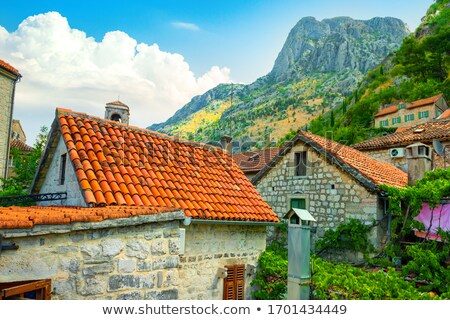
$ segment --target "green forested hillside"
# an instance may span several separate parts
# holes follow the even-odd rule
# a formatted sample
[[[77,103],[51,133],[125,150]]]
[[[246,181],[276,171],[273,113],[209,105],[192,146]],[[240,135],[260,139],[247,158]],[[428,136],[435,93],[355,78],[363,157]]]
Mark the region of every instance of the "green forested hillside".
[[[429,9],[421,24],[414,34],[404,39],[398,51],[387,58],[374,70],[369,71],[358,87],[351,96],[347,97],[341,106],[319,117],[306,126],[307,130],[320,135],[326,136],[346,144],[354,144],[390,130],[383,128],[382,130],[373,128],[373,117],[381,105],[392,103],[399,100],[412,101],[432,96],[442,92],[449,99],[450,93],[450,0],[437,0]]]

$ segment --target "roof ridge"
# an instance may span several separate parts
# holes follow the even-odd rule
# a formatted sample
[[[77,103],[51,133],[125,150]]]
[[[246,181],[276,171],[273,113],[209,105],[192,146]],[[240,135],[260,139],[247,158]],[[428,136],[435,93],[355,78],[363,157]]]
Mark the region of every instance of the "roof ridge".
[[[90,115],[84,112],[79,112],[64,108],[56,108],[56,113],[58,117],[61,114],[69,114],[67,115],[75,116],[97,121],[101,123],[108,124],[119,127],[127,128],[142,133],[149,134],[165,139],[172,141],[183,143],[188,145],[192,145],[204,149],[212,149],[218,151],[223,151],[222,147],[219,147],[209,144],[198,142],[193,141],[169,135],[148,129],[126,124],[92,115]]]

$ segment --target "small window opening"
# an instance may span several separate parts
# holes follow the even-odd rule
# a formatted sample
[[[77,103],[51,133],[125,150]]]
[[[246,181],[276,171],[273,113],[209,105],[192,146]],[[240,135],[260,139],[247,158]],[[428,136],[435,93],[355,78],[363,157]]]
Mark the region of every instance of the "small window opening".
[[[306,176],[306,172],[307,156],[307,152],[305,151],[301,152],[296,152],[295,155],[295,175],[298,176]]]
[[[67,158],[67,154],[62,154],[60,160],[60,169],[59,184],[62,185],[65,183],[65,176],[66,166]]]

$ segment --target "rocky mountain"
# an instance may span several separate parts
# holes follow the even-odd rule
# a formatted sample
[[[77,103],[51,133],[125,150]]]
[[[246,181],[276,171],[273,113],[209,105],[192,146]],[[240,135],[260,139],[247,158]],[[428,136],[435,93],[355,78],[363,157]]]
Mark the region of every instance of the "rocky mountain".
[[[341,105],[344,98],[352,93],[366,72],[381,62],[391,52],[399,47],[403,39],[409,32],[401,20],[394,18],[375,18],[366,21],[356,20],[346,17],[340,17],[318,21],[312,17],[301,18],[291,31],[269,74],[248,85],[221,85],[200,96],[194,98],[165,123],[151,125],[150,129],[170,134],[177,134],[183,137],[205,142],[217,141],[223,134],[231,135],[242,142],[257,141],[252,144],[246,143],[246,148],[259,148],[271,141],[276,141],[285,136],[289,131],[298,128],[324,113]]]
[[[347,96],[341,106],[323,114],[308,124],[308,130],[316,134],[328,136],[331,131],[335,140],[349,145],[396,130],[393,128],[374,128],[374,116],[379,110],[380,106],[387,105],[401,101],[414,101],[443,93],[446,98],[450,97],[450,0],[436,0],[428,9],[419,26],[414,33],[403,39],[401,46],[374,68],[367,72],[351,95]]]

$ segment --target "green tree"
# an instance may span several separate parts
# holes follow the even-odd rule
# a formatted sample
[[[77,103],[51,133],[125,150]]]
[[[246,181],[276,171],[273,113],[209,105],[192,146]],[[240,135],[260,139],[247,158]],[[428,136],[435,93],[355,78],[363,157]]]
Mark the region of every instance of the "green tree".
[[[2,188],[0,192],[0,196],[10,196],[27,194],[35,175],[43,151],[47,140],[48,127],[42,126],[33,147],[33,151],[26,155],[20,154],[20,151],[16,149],[11,150],[14,161],[14,176],[6,179],[2,179]]]

